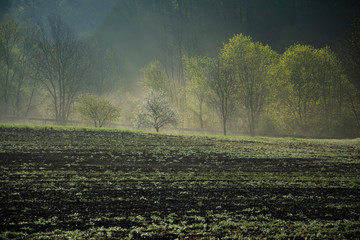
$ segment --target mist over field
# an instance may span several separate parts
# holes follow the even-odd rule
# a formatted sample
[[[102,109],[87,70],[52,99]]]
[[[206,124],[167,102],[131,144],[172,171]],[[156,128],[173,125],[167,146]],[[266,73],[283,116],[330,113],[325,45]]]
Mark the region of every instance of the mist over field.
[[[263,0],[201,0],[197,1],[183,0],[162,1],[152,0],[72,0],[1,1],[0,104],[0,121],[17,123],[104,126],[144,129],[158,131],[188,131],[229,135],[264,135],[351,138],[360,136],[359,19],[359,6],[357,1],[347,0],[316,1],[294,0],[267,1]],[[158,110],[156,114],[150,110],[155,106]]]
[[[0,239],[180,239],[360,239],[360,4],[353,0],[0,0]]]

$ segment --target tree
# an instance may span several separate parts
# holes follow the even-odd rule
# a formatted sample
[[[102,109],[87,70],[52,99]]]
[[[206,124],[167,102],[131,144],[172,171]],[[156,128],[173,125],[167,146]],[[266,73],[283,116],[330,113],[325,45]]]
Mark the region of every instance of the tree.
[[[93,91],[100,95],[107,93],[114,89],[120,81],[121,71],[121,67],[120,63],[118,59],[115,55],[110,49],[102,47],[96,39],[92,39],[90,42],[91,54],[90,52],[91,62],[91,74],[90,78],[92,91]]]
[[[275,65],[273,87],[276,98],[280,103],[273,113],[277,113],[276,118],[295,133],[299,133],[305,135],[321,134],[321,131],[329,131],[342,114],[345,103],[345,86],[347,81],[342,72],[341,65],[329,48],[316,49],[311,46],[298,44],[288,48],[280,58],[279,64]]]
[[[149,65],[142,69],[143,75],[144,73],[144,78],[142,84],[148,89],[152,89],[156,91],[161,91],[159,90],[165,91],[168,95],[170,90],[169,82],[166,76],[166,74],[161,68],[160,62],[156,60],[152,62]]]
[[[16,65],[18,57],[18,45],[21,40],[21,34],[19,26],[15,21],[8,20],[4,23],[0,24],[0,46],[1,78],[0,77],[1,83],[1,99],[5,104],[9,104],[11,96],[11,91],[14,84],[13,82],[17,75],[16,70]]]
[[[209,96],[209,80],[211,73],[216,65],[216,60],[212,58],[208,57],[187,57],[183,56],[184,68],[184,73],[187,80],[187,92],[195,98],[197,103],[197,110],[193,110],[198,117],[201,130],[204,128],[203,111],[203,107],[207,97]]]
[[[255,136],[255,124],[266,103],[266,99],[269,93],[268,80],[268,73],[269,67],[277,60],[277,54],[268,45],[264,45],[258,42],[253,42],[250,37],[242,34],[238,34],[231,38],[228,43],[224,45],[221,57],[223,60],[224,67],[229,69],[234,75],[235,80],[238,85],[238,98],[241,104],[246,108],[248,124],[251,136]]]
[[[28,58],[32,48],[24,33],[25,31],[20,23],[12,19],[8,16],[6,16],[5,21],[0,24],[0,101],[4,104],[6,108],[12,111],[12,114],[19,115],[27,111],[21,111],[24,104],[28,99],[25,96],[25,89],[31,82],[27,73],[29,69],[28,66]]]
[[[177,113],[170,105],[168,101],[166,93],[161,89],[158,91],[150,90],[145,100],[140,108],[140,110],[136,116],[135,121],[137,128],[144,127],[154,127],[157,133],[160,129],[167,125],[171,125],[175,127],[179,121],[179,117]]]
[[[37,49],[37,53],[34,57],[33,61],[34,67],[38,70],[39,80],[43,85],[52,98],[55,116],[57,123],[65,125],[71,112],[71,108],[77,95],[85,87],[86,74],[89,68],[89,64],[86,58],[86,48],[84,42],[78,39],[70,27],[58,16],[52,16],[48,18],[49,27],[48,29],[40,25],[37,37],[34,42]]]
[[[235,107],[236,96],[237,90],[237,84],[235,80],[233,72],[229,69],[224,67],[220,58],[211,73],[211,78],[210,76],[209,81],[210,94],[209,96],[211,104],[215,107],[220,117],[222,124],[223,134],[227,136],[227,122],[231,115],[234,111]]]
[[[352,83],[348,84],[348,80],[344,74],[344,70],[340,61],[329,47],[326,47],[314,50],[314,54],[316,59],[315,73],[315,77],[319,84],[319,110],[318,114],[321,125],[318,129],[322,131],[323,134],[330,132],[345,113],[347,101],[346,100],[346,92],[350,90]]]
[[[106,122],[110,122],[115,120],[120,117],[120,109],[113,105],[108,99],[99,97],[95,95],[87,93],[89,94],[84,94],[78,97],[80,102],[77,106],[77,110],[81,115],[85,119],[91,120],[94,124],[94,127],[99,127],[99,128],[103,127]]]
[[[360,109],[359,105],[360,101],[360,9],[358,6],[356,14],[353,18],[352,25],[352,30],[350,36],[346,40],[341,50],[342,50],[340,55],[347,76],[356,88],[358,90],[352,89],[354,90],[348,92],[347,95],[350,102],[351,107],[351,111],[355,118],[360,131]]]
[[[353,18],[352,23],[352,30],[350,36],[346,40],[342,48],[341,57],[342,62],[344,63],[344,67],[346,71],[348,77],[360,92],[360,7],[357,10],[357,15]]]
[[[345,109],[345,113],[349,112],[350,113],[352,114],[353,118],[355,121],[357,128],[357,134],[353,135],[353,133],[348,135],[359,136],[360,132],[360,91],[349,81],[345,81],[348,79],[345,79],[344,84],[345,100],[344,98],[346,105],[347,109]]]

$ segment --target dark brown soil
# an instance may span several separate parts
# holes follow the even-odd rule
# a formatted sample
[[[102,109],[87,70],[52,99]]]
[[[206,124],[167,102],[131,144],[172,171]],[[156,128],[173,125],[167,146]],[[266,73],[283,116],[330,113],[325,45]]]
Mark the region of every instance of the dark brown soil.
[[[115,227],[130,228],[139,224],[128,217],[140,215],[149,219],[154,213],[163,218],[174,212],[178,217],[175,221],[182,221],[181,217],[194,210],[209,223],[215,221],[209,217],[209,211],[216,213],[230,212],[237,216],[249,217],[260,215],[270,215],[275,219],[298,221],[324,220],[333,221],[349,219],[360,220],[360,197],[359,184],[360,163],[356,155],[350,154],[346,156],[342,153],[342,159],[348,158],[352,161],[328,161],[320,153],[311,158],[303,157],[281,157],[274,158],[264,157],[240,158],[223,151],[207,153],[203,149],[216,149],[217,144],[228,144],[219,140],[202,141],[183,137],[177,146],[177,139],[171,136],[154,136],[153,145],[149,144],[145,147],[136,134],[128,133],[94,132],[16,129],[1,129],[0,158],[1,165],[0,176],[0,203],[0,232],[8,231],[33,233],[51,231],[56,229],[69,230],[85,230],[91,227]],[[114,137],[124,140],[117,147],[111,142],[95,146],[91,143]],[[156,154],[149,150],[159,147],[160,142],[168,143]],[[179,153],[179,149],[190,150],[194,152],[188,155]],[[255,143],[239,141],[239,144],[250,146]],[[47,220],[56,217],[54,221],[39,223],[39,219]],[[343,151],[351,151],[352,145]],[[201,150],[196,151],[192,143]],[[93,220],[101,217],[100,221]]]

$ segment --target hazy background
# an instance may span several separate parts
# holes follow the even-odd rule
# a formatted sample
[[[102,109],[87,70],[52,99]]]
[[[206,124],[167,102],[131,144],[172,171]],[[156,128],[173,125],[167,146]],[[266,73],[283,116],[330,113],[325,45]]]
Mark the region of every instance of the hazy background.
[[[280,56],[290,46],[295,44],[308,45],[318,49],[328,46],[340,59],[343,55],[344,44],[351,34],[351,25],[359,9],[358,0],[101,0],[0,0],[0,18],[2,22],[12,19],[20,22],[24,32],[31,28],[25,26],[40,26],[49,27],[48,16],[59,16],[75,33],[80,39],[90,44],[88,50],[93,63],[87,77],[87,82],[77,94],[88,92],[110,99],[115,104],[121,107],[121,123],[132,125],[137,107],[143,100],[146,90],[140,83],[144,81],[144,68],[148,66],[157,66],[165,75],[175,97],[170,101],[183,117],[180,128],[199,128],[196,118],[196,103],[186,91],[189,84],[185,75],[183,57],[207,56],[216,58],[223,47],[234,35],[241,33],[252,38],[252,41],[268,45]],[[17,91],[23,97],[9,102],[0,102],[1,115],[13,115],[24,117],[34,116],[42,118],[54,118],[49,92],[34,77],[36,70],[28,68],[21,79],[25,83]],[[343,103],[348,105],[347,113],[336,118],[336,130],[332,133],[320,133],[326,136],[358,136],[359,118],[353,118],[360,104]],[[247,134],[245,112],[244,107],[239,104],[234,117],[229,123],[229,127],[236,134],[242,133]],[[220,130],[221,120],[208,100],[205,104],[204,128]],[[264,112],[258,127],[268,133],[275,129],[275,124]],[[74,98],[71,102],[70,120],[79,120],[75,106],[78,99]],[[301,134],[295,130],[274,130],[274,134]],[[347,75],[360,92],[359,78]],[[352,96],[360,101],[359,92],[354,92]],[[21,104],[27,107],[26,112],[20,109]],[[10,70],[19,69],[15,63]],[[15,93],[15,86],[9,89]],[[156,65],[148,65],[156,61]],[[18,108],[12,111],[14,105]],[[320,120],[317,125],[322,125]]]
[[[318,47],[330,46],[335,49],[344,39],[349,32],[351,19],[358,2],[354,0],[196,0],[178,1],[168,0],[51,0],[1,0],[1,15],[9,12],[20,19],[39,23],[47,20],[47,16],[55,13],[60,15],[77,32],[82,36],[95,36],[99,39],[101,44],[112,50],[121,61],[124,80],[126,84],[136,81],[141,75],[140,69],[154,59],[164,62],[170,51],[175,52],[180,43],[189,54],[216,55],[222,44],[235,34],[242,33],[249,35],[255,40],[269,45],[274,49],[281,52],[287,47],[295,43],[308,44]]]

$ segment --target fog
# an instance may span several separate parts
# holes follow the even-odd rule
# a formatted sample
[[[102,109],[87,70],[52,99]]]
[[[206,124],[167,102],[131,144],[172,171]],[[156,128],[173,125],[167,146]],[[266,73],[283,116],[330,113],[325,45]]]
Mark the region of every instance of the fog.
[[[1,122],[23,122],[37,124],[44,123],[43,119],[48,119],[47,123],[73,125],[92,125],[93,118],[78,110],[81,103],[79,96],[90,93],[120,109],[120,116],[113,119],[107,119],[109,127],[154,129],[151,124],[139,125],[139,113],[146,110],[145,101],[150,98],[149,91],[159,89],[164,91],[169,105],[176,113],[178,120],[176,125],[166,124],[160,131],[230,134],[228,135],[260,135],[326,137],[358,137],[360,133],[360,94],[358,69],[349,53],[357,51],[356,40],[351,37],[359,18],[357,1],[323,0],[281,0],[277,1],[257,0],[103,0],[45,0],[11,1],[1,2],[2,39],[9,35],[15,39],[11,49],[7,48],[9,59],[3,49],[1,59]],[[65,48],[58,58],[67,63],[60,67],[53,63],[58,60],[47,61],[50,48],[68,42],[76,43],[76,58]],[[230,78],[233,86],[225,107],[217,90]],[[8,29],[13,21],[21,33],[18,38]],[[54,28],[63,36],[74,34],[74,38],[55,38]],[[250,92],[243,87],[251,82],[254,89]],[[250,58],[256,63],[250,66],[244,63]],[[242,52],[253,52],[241,60]],[[231,46],[235,49],[242,46],[240,52],[231,52]],[[299,67],[290,64],[291,61],[299,61]],[[293,102],[302,102],[297,107],[289,105]],[[264,46],[260,53],[255,46]],[[56,75],[62,68],[64,73]],[[72,65],[64,71],[65,65]],[[2,50],[6,44],[2,41]],[[309,57],[301,58],[297,54]],[[266,61],[262,54],[267,54]],[[297,93],[306,92],[304,96]]]

